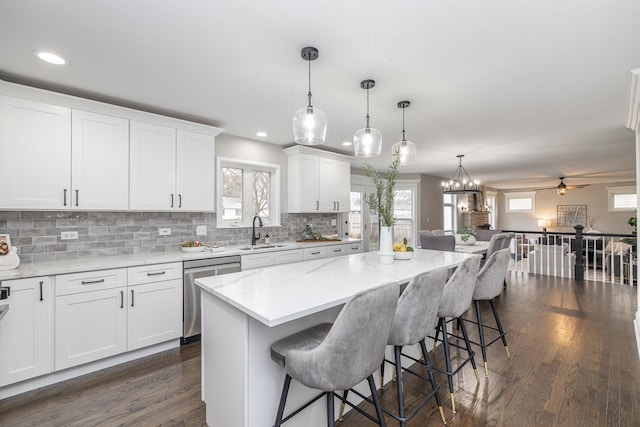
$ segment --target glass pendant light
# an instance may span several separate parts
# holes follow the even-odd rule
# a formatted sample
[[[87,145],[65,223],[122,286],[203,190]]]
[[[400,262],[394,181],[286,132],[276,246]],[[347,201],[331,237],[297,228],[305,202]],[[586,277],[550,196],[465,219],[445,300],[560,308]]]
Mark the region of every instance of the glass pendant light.
[[[312,106],[310,62],[318,58],[318,50],[313,47],[304,47],[301,52],[302,58],[308,61],[309,67],[309,78],[308,105],[296,111],[293,117],[293,130],[295,142],[304,145],[319,145],[325,142],[327,127],[327,119],[326,115],[323,111]]]
[[[391,152],[392,156],[398,153],[399,157],[400,165],[406,165],[415,163],[416,159],[416,145],[412,142],[406,140],[405,136],[404,115],[404,109],[410,106],[410,101],[401,101],[397,103],[398,108],[402,108],[402,116],[403,120],[402,133],[402,140],[393,145]]]
[[[354,149],[356,157],[368,158],[380,156],[382,145],[382,135],[380,131],[374,128],[370,127],[369,104],[369,89],[375,87],[375,81],[370,79],[361,82],[361,88],[367,90],[367,107],[366,124],[365,128],[359,130],[355,133],[353,141],[354,145]]]

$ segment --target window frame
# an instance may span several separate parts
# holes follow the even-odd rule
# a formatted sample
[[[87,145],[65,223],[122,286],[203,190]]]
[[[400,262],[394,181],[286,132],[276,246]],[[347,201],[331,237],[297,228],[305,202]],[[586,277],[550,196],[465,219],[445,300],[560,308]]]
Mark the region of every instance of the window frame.
[[[222,201],[223,187],[223,168],[239,168],[243,170],[243,177],[248,175],[252,176],[254,171],[267,172],[271,173],[270,182],[269,201],[270,221],[263,219],[264,225],[270,227],[281,226],[281,166],[277,164],[264,163],[234,158],[217,156],[216,161],[216,228],[246,228],[252,226],[253,213],[247,211],[252,208],[252,204],[246,207],[244,201],[249,200],[253,200],[253,182],[247,182],[243,179],[242,197],[243,201],[243,219],[241,222],[231,223],[223,220],[223,205]]]
[[[630,186],[622,186],[618,187],[607,187],[608,195],[608,212],[633,212],[637,211],[637,191],[636,187]],[[621,208],[615,206],[615,195],[634,195],[636,198],[636,206],[632,208]]]
[[[535,191],[529,191],[527,192],[516,192],[504,193],[505,199],[505,213],[531,213],[535,212]],[[509,201],[513,199],[531,199],[531,209],[511,209]]]

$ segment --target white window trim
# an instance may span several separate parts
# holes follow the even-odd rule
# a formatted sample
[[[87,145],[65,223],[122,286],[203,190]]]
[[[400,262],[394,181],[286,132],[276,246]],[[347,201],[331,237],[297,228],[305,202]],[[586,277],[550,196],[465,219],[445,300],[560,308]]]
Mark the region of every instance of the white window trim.
[[[634,208],[616,208],[614,205],[614,195],[623,194],[632,194],[636,195],[637,189],[633,186],[622,186],[618,187],[606,187],[608,194],[608,212],[629,212],[636,211],[638,207]]]
[[[516,192],[504,193],[505,199],[505,212],[510,213],[530,213],[535,212],[535,197],[536,191],[530,191],[528,192]],[[520,199],[523,198],[531,198],[531,209],[523,210],[511,210],[509,203],[510,199]]]
[[[281,166],[276,164],[272,164],[218,156],[216,160],[216,228],[245,228],[252,227],[247,215],[245,217],[247,222],[236,224],[225,223],[222,219],[223,210],[222,205],[222,184],[223,186],[222,171],[223,167],[254,167],[272,172],[270,199],[271,222],[264,226],[271,227],[281,226]]]

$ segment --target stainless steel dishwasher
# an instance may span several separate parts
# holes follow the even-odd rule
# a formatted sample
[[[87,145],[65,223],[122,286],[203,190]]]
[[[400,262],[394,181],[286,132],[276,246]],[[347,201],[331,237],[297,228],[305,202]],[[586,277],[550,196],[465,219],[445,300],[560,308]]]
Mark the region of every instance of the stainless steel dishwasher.
[[[226,256],[212,258],[184,261],[183,266],[183,331],[182,344],[199,340],[201,332],[201,307],[200,288],[194,283],[197,278],[214,276],[241,271],[241,256]]]

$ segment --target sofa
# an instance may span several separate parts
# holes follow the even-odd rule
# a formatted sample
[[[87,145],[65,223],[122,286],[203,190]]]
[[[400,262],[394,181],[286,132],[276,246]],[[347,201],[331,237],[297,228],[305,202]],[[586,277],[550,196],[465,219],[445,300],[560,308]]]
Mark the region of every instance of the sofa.
[[[576,255],[573,253],[569,252],[569,245],[566,243],[561,245],[535,245],[534,250],[529,253],[528,258],[528,263],[529,273],[555,276],[562,277],[574,277]]]

